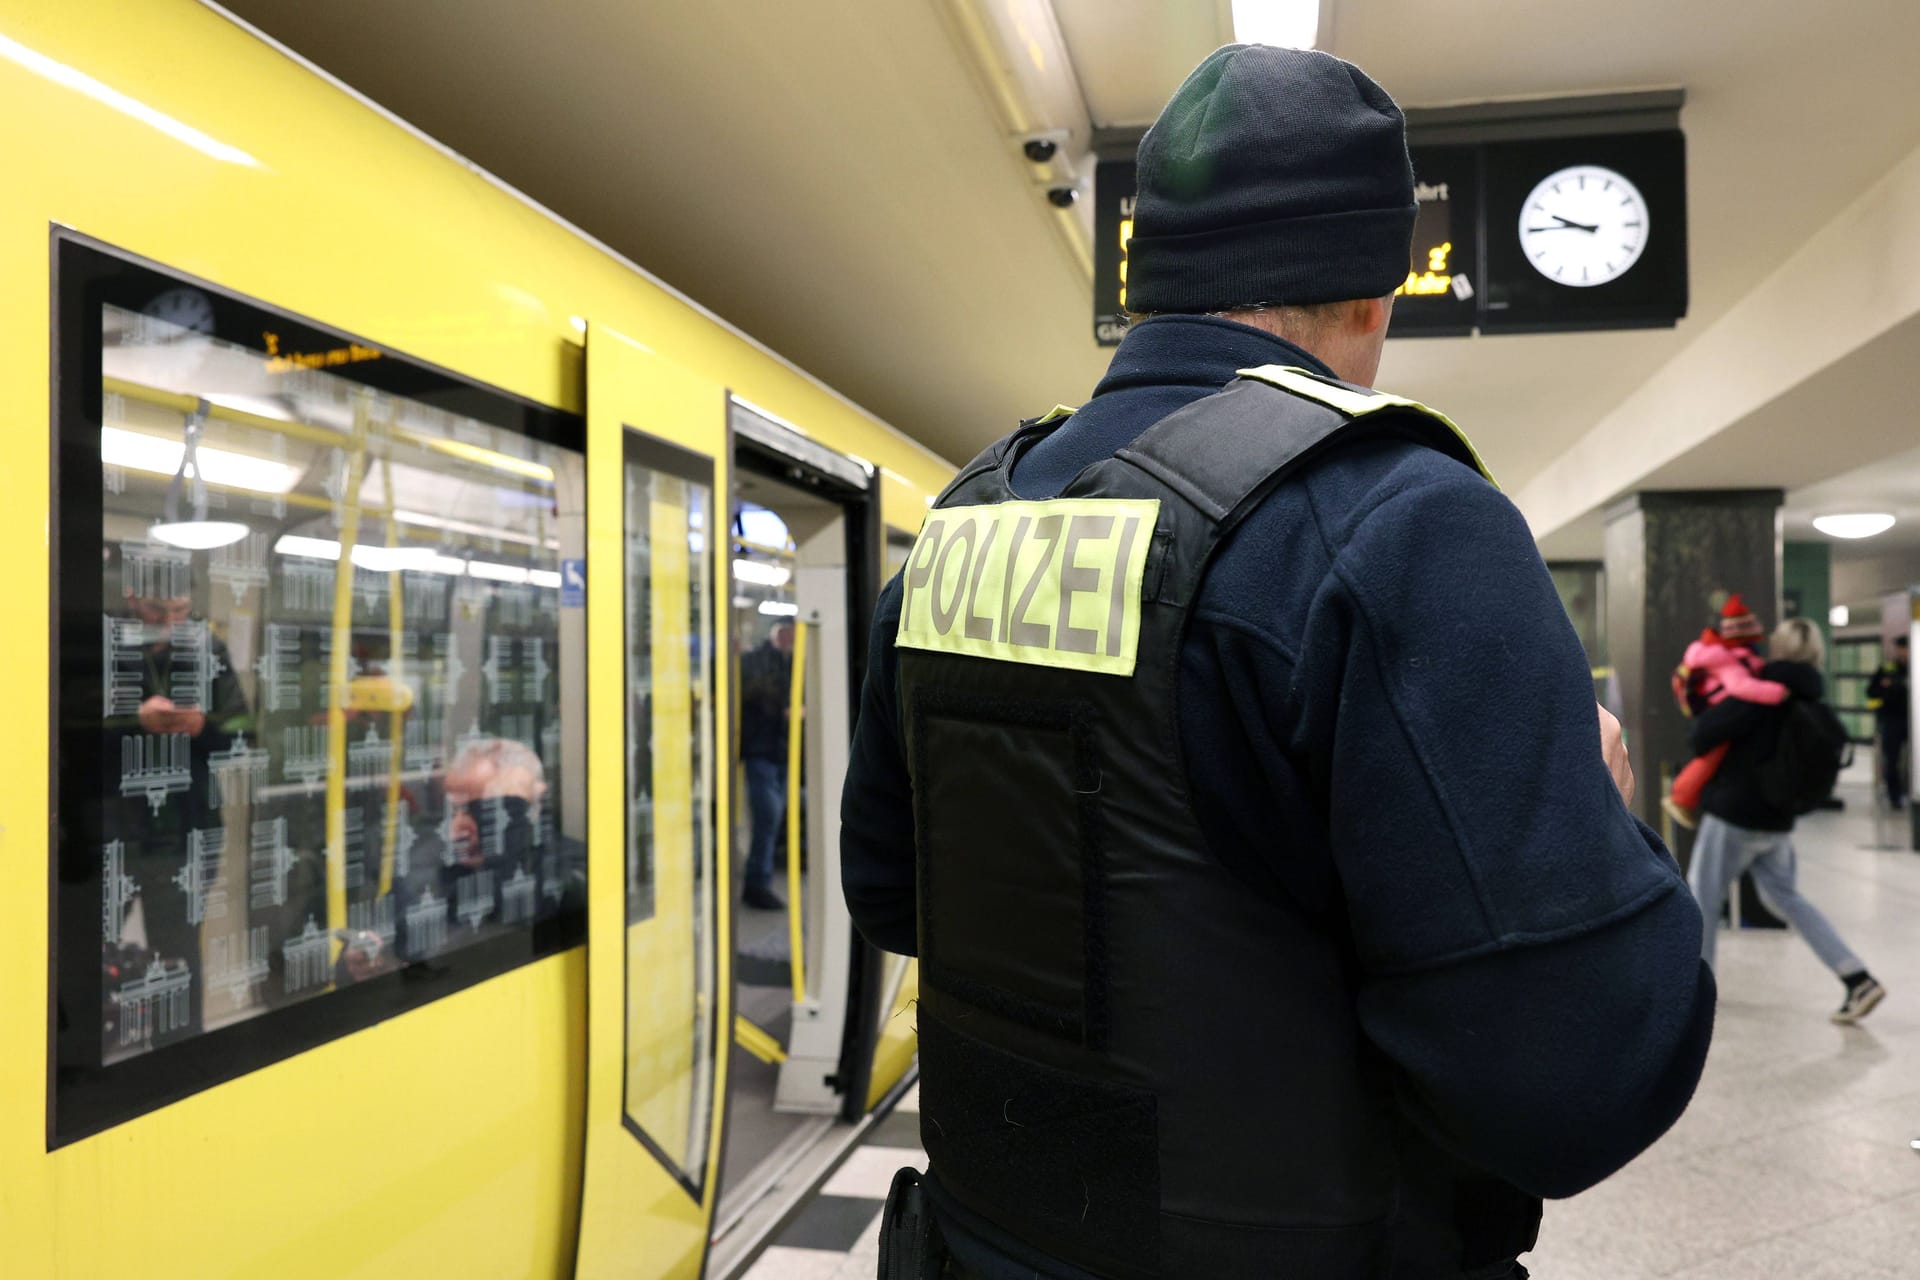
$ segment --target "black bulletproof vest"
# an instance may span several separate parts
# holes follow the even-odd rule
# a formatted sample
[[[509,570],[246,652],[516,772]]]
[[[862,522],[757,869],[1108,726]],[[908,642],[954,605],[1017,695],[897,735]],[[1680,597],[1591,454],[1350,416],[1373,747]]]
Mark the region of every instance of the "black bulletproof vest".
[[[1273,488],[1339,442],[1376,429],[1407,435],[1478,467],[1470,446],[1438,414],[1296,371],[1260,371],[1289,378],[1301,394],[1246,377],[1159,422],[1125,450],[1082,471],[1060,498],[1158,499],[1139,590],[1137,655],[1131,675],[1072,669],[899,643],[899,683],[915,808],[921,977],[922,1136],[940,1187],[966,1208],[1050,1257],[1116,1280],[1183,1277],[1344,1279],[1390,1275],[1406,1183],[1396,1151],[1408,1140],[1392,1109],[1390,1080],[1356,1024],[1351,945],[1339,925],[1253,891],[1209,853],[1193,810],[1176,717],[1178,659],[1190,608],[1213,551]],[[951,514],[945,525],[982,524],[965,540],[948,527],[908,560],[949,634],[1004,635],[963,596],[988,517]],[[1057,425],[1050,419],[1024,427],[977,458],[942,495],[928,529],[946,509],[1018,503],[1008,478],[1022,450]],[[1062,644],[1069,613],[1026,603],[1012,625]],[[1109,640],[1094,627],[1073,633],[1096,652]],[[1532,1243],[1510,1231],[1509,1258]],[[1422,1275],[1455,1275],[1445,1262]]]

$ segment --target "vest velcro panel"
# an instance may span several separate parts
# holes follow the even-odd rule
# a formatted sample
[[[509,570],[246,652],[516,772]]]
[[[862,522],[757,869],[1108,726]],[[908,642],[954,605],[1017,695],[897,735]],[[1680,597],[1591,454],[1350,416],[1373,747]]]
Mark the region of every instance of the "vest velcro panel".
[[[1077,1261],[1118,1279],[1159,1275],[1160,1201],[1156,1099],[1151,1092],[1056,1069],[993,1046],[937,1019],[921,1020],[923,1116],[938,1116],[936,1124],[922,1123],[923,1144],[940,1179],[973,1189],[972,1204],[992,1218],[1033,1224],[1045,1235],[1083,1242]]]
[[[1104,884],[1100,842],[1100,773],[1087,709],[1074,703],[974,698],[952,690],[931,690],[917,703],[910,746],[914,774],[925,781],[915,789],[919,895],[926,906],[920,921],[920,959],[928,982],[970,1003],[1038,1031],[1097,1049],[1104,1042],[1105,972]],[[1030,788],[1075,798],[1071,804],[1038,809],[1018,824],[976,802],[982,778],[990,789]],[[977,856],[985,845],[998,851],[991,861]],[[956,760],[968,763],[965,771],[940,766]]]

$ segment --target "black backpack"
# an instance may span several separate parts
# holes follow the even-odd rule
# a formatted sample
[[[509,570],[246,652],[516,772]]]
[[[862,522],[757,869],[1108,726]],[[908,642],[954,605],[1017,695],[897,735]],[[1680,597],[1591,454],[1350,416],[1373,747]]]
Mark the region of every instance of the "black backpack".
[[[1757,778],[1768,801],[1797,816],[1812,812],[1831,794],[1842,769],[1852,761],[1851,739],[1835,712],[1823,702],[1795,696],[1786,703],[1772,754],[1757,767]]]

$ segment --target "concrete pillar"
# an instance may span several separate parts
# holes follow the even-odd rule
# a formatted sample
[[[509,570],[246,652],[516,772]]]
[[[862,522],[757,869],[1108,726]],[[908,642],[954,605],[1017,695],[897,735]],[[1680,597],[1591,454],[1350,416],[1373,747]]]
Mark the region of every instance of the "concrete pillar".
[[[1647,823],[1665,832],[1660,804],[1665,782],[1686,763],[1688,723],[1670,692],[1670,677],[1690,641],[1715,620],[1729,592],[1738,592],[1769,630],[1779,622],[1782,540],[1779,512],[1784,496],[1782,489],[1750,490],[1650,491],[1632,494],[1606,512],[1605,565],[1608,656],[1620,687],[1622,718],[1639,785],[1635,808]],[[1674,851],[1686,862],[1685,841],[1678,841]]]
[[[1598,561],[1548,561],[1548,568],[1556,589],[1587,655],[1595,684],[1595,700],[1619,716],[1620,696],[1607,656],[1604,566]]]

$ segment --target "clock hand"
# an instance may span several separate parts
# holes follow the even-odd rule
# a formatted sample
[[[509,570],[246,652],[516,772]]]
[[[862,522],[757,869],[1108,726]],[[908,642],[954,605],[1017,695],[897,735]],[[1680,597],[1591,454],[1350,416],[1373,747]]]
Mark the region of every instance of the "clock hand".
[[[1598,224],[1585,224],[1579,223],[1560,215],[1550,215],[1557,222],[1568,228],[1576,228],[1587,232],[1594,235],[1599,229]]]
[[[1528,234],[1534,233],[1576,229],[1591,232],[1598,228],[1589,228],[1580,224],[1569,224],[1561,226],[1529,227],[1525,229]]]

